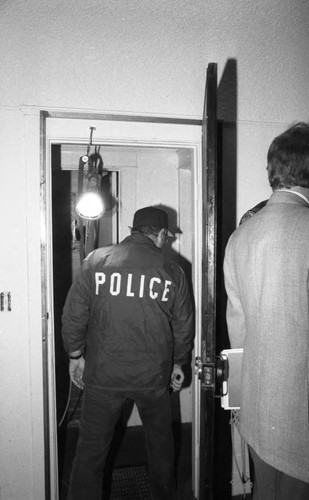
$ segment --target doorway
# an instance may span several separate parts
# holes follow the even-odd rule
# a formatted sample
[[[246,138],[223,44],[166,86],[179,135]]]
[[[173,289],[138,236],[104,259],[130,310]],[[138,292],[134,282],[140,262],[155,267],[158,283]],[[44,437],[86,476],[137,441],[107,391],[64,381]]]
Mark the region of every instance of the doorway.
[[[142,206],[159,204],[167,210],[176,238],[166,251],[182,265],[192,284],[196,303],[197,327],[195,349],[199,349],[199,320],[200,280],[199,271],[201,234],[198,222],[201,212],[201,136],[199,127],[186,124],[178,125],[156,123],[141,127],[139,123],[128,124],[108,122],[108,133],[105,120],[85,119],[73,120],[67,117],[50,117],[46,122],[46,176],[48,188],[46,192],[47,229],[50,236],[47,252],[47,274],[50,278],[52,294],[48,295],[48,307],[52,321],[48,323],[49,337],[47,358],[49,366],[49,401],[48,432],[50,447],[50,484],[51,498],[59,498],[59,489],[64,461],[63,427],[59,430],[59,425],[64,415],[64,421],[72,426],[78,419],[79,406],[78,395],[69,394],[69,378],[62,370],[67,361],[63,352],[60,334],[62,307],[74,274],[80,265],[78,253],[78,234],[72,211],[72,200],[76,193],[76,174],[79,157],[85,152],[88,145],[85,130],[89,131],[90,125],[101,129],[94,141],[100,149],[106,170],[113,179],[114,191],[110,194],[114,202],[103,244],[116,243],[128,235],[134,211]],[[192,425],[193,475],[193,490],[197,491],[198,477],[197,455],[199,436],[198,416],[199,398],[198,383],[192,377],[192,365],[188,370],[187,387],[181,392],[179,407],[181,422]],[[129,427],[137,427],[141,424],[134,407],[128,422]],[[132,137],[123,136],[131,131]],[[64,409],[69,399],[69,408]]]

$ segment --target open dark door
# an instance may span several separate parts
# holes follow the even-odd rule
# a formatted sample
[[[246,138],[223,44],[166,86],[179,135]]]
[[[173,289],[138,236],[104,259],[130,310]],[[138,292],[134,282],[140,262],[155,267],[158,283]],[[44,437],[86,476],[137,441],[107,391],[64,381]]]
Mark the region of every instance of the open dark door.
[[[216,358],[216,344],[215,340],[216,332],[216,258],[217,236],[217,216],[216,203],[217,181],[217,63],[208,64],[202,130],[202,156],[203,205],[202,214],[203,239],[202,268],[202,301],[201,356],[197,360],[198,373],[201,381],[200,388],[200,401],[201,405],[200,412],[200,445],[199,500],[212,500],[214,496],[214,487],[213,483],[214,471],[213,459],[214,453],[214,439],[214,409]]]

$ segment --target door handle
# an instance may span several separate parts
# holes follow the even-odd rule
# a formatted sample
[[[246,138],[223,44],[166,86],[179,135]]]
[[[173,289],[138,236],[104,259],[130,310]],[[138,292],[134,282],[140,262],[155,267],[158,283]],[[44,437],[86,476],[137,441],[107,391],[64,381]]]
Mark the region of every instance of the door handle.
[[[215,397],[221,397],[224,395],[223,388],[223,383],[227,381],[229,372],[228,361],[227,357],[221,355],[216,357],[214,363],[203,363],[202,358],[199,356],[195,358],[195,374],[202,382],[202,387],[206,389],[213,389],[215,393]]]

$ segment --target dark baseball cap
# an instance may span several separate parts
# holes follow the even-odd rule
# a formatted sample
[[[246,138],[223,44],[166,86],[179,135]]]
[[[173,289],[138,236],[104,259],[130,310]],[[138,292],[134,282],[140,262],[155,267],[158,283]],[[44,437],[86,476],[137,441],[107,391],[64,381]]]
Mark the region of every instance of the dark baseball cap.
[[[150,207],[145,207],[136,211],[134,215],[133,222],[133,227],[143,226],[154,227],[161,229],[163,228],[168,231],[168,236],[175,236],[168,228],[168,217],[167,213],[163,210],[155,207],[149,206]]]

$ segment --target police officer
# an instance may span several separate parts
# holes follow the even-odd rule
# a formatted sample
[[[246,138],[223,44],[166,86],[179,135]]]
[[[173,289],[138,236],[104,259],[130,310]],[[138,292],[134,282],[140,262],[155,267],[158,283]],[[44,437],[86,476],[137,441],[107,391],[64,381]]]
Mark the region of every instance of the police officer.
[[[169,395],[169,387],[180,391],[184,378],[182,367],[188,360],[191,352],[194,332],[193,323],[193,308],[187,280],[181,267],[164,256],[162,249],[170,232],[168,228],[168,218],[166,212],[156,207],[145,207],[135,213],[130,236],[124,239],[120,244],[97,249],[85,259],[79,273],[68,294],[64,308],[62,333],[65,348],[70,358],[69,369],[71,380],[77,386],[84,389],[84,401],[81,418],[79,438],[72,470],[68,500],[101,500],[104,467],[116,423],[127,398],[136,403],[145,432],[151,495],[154,500],[174,498],[174,486],[172,422]]]

